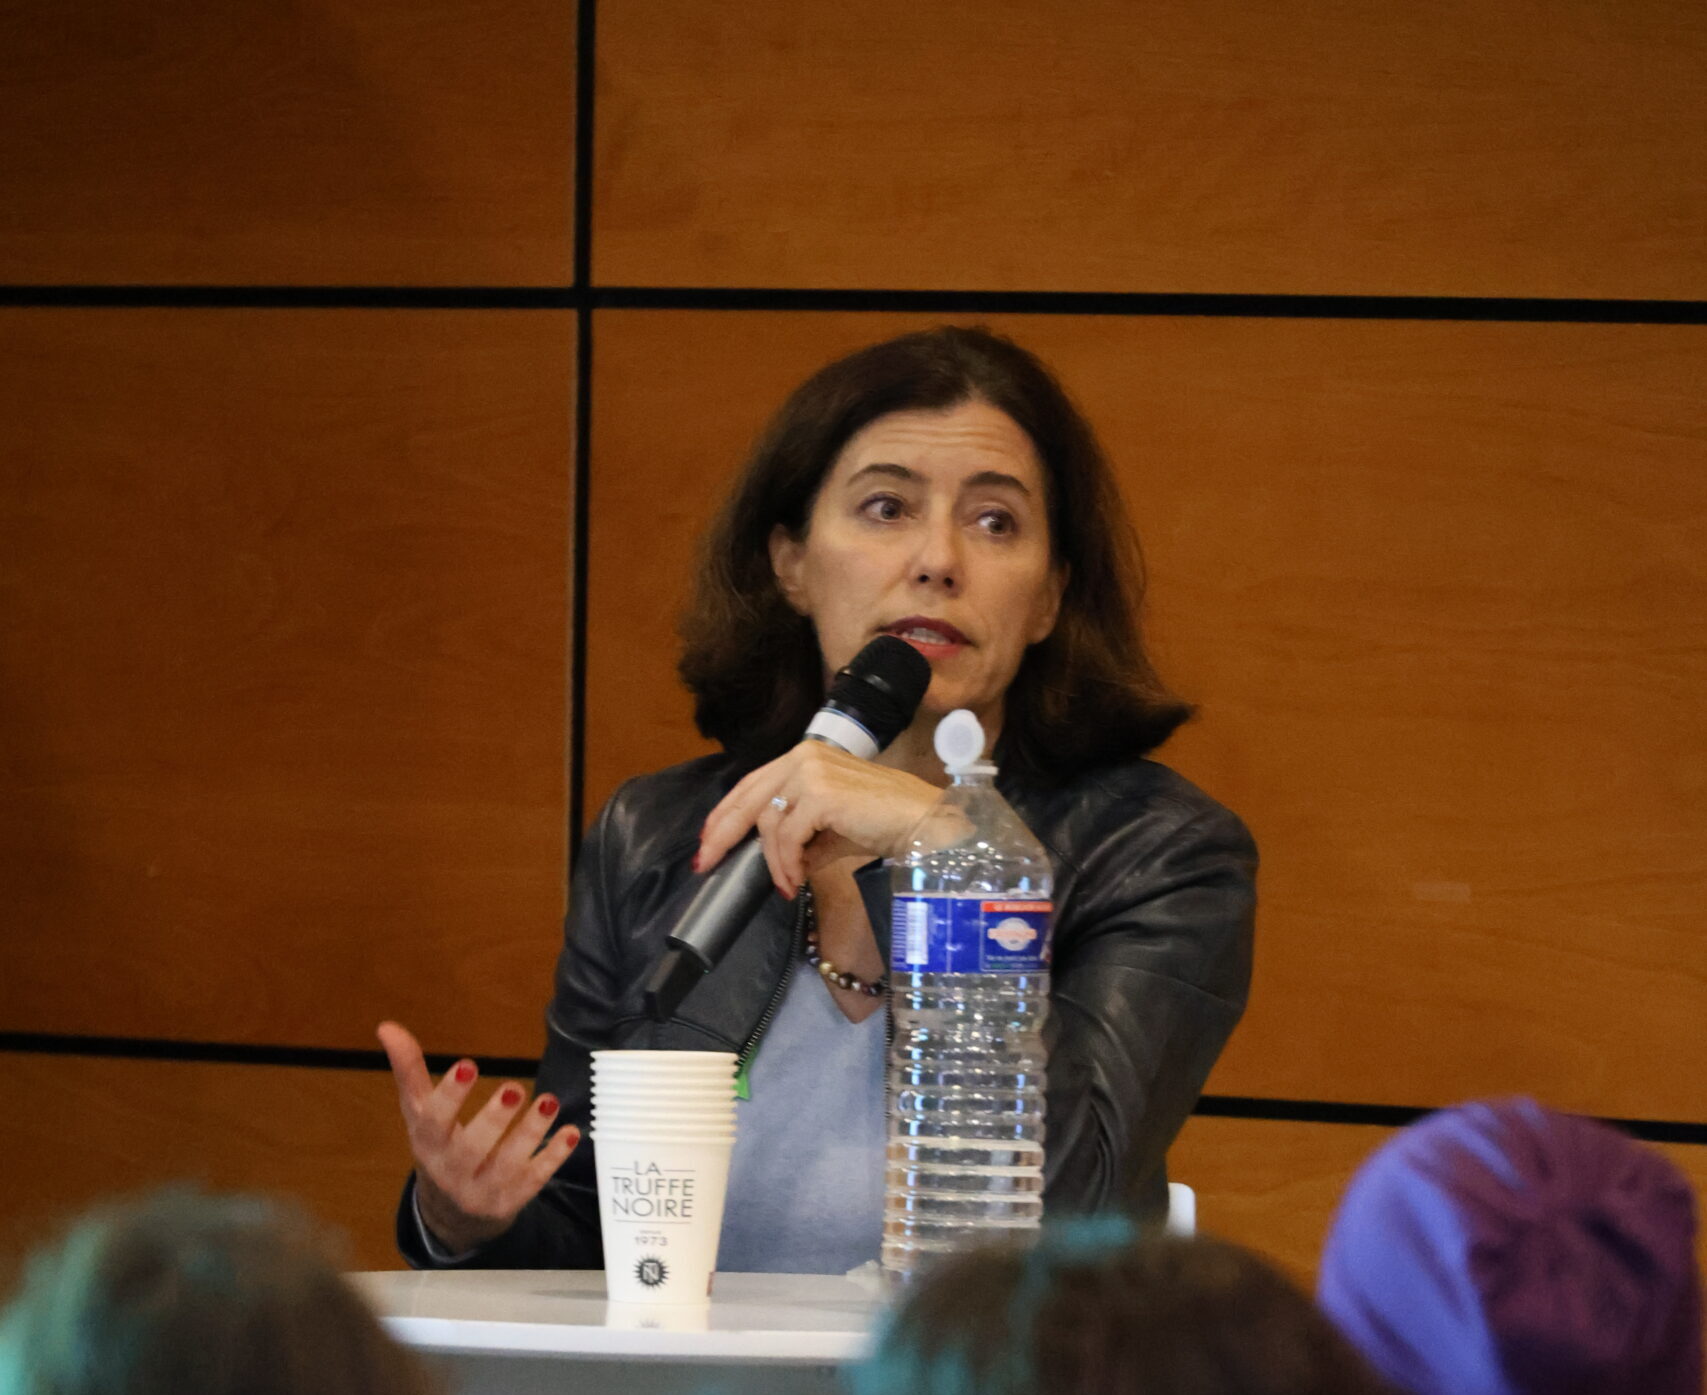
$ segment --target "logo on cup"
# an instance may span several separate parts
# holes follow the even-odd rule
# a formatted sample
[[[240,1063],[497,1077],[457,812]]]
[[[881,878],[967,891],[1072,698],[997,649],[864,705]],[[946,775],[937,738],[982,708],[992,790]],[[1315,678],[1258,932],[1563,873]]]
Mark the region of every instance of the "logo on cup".
[[[1037,938],[1037,929],[1018,917],[1009,917],[988,928],[988,934],[1004,950],[1016,953],[1025,949]]]
[[[624,1220],[689,1222],[695,1218],[695,1173],[693,1169],[663,1169],[658,1164],[634,1162],[630,1167],[614,1171],[610,1179],[612,1214]]]
[[[638,1261],[634,1272],[638,1282],[649,1288],[655,1288],[663,1284],[668,1279],[668,1269],[662,1260],[656,1257],[647,1256]]]

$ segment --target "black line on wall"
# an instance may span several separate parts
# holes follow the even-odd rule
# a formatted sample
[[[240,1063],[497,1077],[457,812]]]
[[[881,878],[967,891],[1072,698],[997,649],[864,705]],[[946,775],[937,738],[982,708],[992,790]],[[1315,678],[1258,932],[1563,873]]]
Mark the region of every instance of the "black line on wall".
[[[374,1050],[11,1032],[0,1032],[0,1052],[138,1060],[375,1071],[390,1069],[382,1051]],[[1204,1095],[1194,1111],[1201,1116],[1274,1122],[1401,1127],[1433,1111],[1430,1107],[1235,1096]],[[1607,1122],[1649,1142],[1707,1145],[1707,1122],[1606,1118]],[[540,1063],[531,1057],[475,1057],[485,1075],[533,1077]],[[465,1057],[443,1053],[428,1053],[428,1067],[439,1073]]]
[[[587,649],[590,499],[593,335],[591,310],[582,308],[577,315],[576,386],[576,414],[574,434],[573,503],[568,691],[569,715],[567,735],[568,815],[569,862],[565,872],[570,875],[577,862],[585,813],[584,771],[587,689]]]
[[[1047,314],[1117,316],[1170,316],[1662,324],[1707,324],[1707,302],[1695,301],[1337,295],[1099,292],[620,287],[593,287],[592,302],[600,308],[663,309],[907,312],[950,314]]]
[[[948,315],[1013,315],[1148,316],[1676,325],[1707,325],[1707,301],[1188,293],[624,287],[586,287],[584,280],[572,287],[144,286],[0,286],[0,308],[449,309],[593,309],[916,313]],[[591,252],[590,190],[585,209],[577,183],[577,276],[589,273]]]
[[[1201,1097],[1193,1113],[1206,1117],[1337,1125],[1360,1125],[1396,1128],[1405,1126],[1435,1111],[1433,1107],[1385,1105],[1350,1102],[1297,1100],[1256,1097],[1206,1095]],[[1606,1117],[1602,1120],[1648,1142],[1707,1145],[1707,1123]]]
[[[0,1052],[146,1061],[369,1071],[389,1071],[389,1063],[382,1050],[188,1041],[162,1039],[0,1032]],[[533,1077],[540,1063],[535,1058],[482,1056],[477,1058],[484,1074]],[[430,1069],[440,1073],[465,1057],[431,1051],[425,1055]]]
[[[1270,1099],[1255,1097],[1207,1095],[1201,1097],[1195,1112],[1206,1117],[1397,1127],[1402,1127],[1432,1112],[1424,1107]]]
[[[568,877],[577,863],[585,814],[585,781],[586,679],[591,462],[592,374],[594,347],[592,307],[585,293],[578,295],[572,525],[567,748],[568,811]],[[575,227],[574,263],[577,287],[586,289],[591,284],[595,84],[596,0],[580,0],[577,13]]]

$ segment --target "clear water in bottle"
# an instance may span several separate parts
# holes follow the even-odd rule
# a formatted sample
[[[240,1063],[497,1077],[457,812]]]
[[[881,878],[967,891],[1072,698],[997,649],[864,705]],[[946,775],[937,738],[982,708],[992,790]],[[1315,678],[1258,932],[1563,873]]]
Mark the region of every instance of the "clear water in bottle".
[[[1053,873],[1044,849],[994,787],[995,767],[982,760],[984,735],[972,713],[959,710],[939,723],[935,745],[953,781],[915,832],[909,851],[892,866],[889,1111],[882,1266],[888,1274],[905,1277],[932,1257],[1001,1234],[1035,1231],[1042,1217],[1045,1057],[1042,1029],[1048,1008],[1048,963]]]

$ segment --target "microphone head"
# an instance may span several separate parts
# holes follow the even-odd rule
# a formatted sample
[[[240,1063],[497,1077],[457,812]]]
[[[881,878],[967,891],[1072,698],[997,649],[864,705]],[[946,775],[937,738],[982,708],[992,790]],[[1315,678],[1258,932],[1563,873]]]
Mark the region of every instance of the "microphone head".
[[[863,647],[850,663],[837,673],[826,700],[826,706],[849,715],[869,732],[881,751],[911,723],[931,681],[930,663],[912,646],[895,635],[881,635]]]

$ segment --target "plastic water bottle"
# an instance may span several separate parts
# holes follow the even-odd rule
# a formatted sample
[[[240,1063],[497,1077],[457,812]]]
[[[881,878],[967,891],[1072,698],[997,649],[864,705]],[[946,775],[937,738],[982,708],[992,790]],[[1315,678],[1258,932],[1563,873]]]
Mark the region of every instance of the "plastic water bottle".
[[[1042,1217],[1045,1063],[1042,1029],[1048,1008],[1048,970],[1053,872],[1043,847],[994,787],[995,766],[983,760],[984,732],[971,711],[949,713],[937,727],[935,746],[953,781],[915,831],[909,850],[892,866],[889,1111],[882,1266],[888,1275],[906,1277],[933,1256],[1002,1234],[1035,1231]]]

